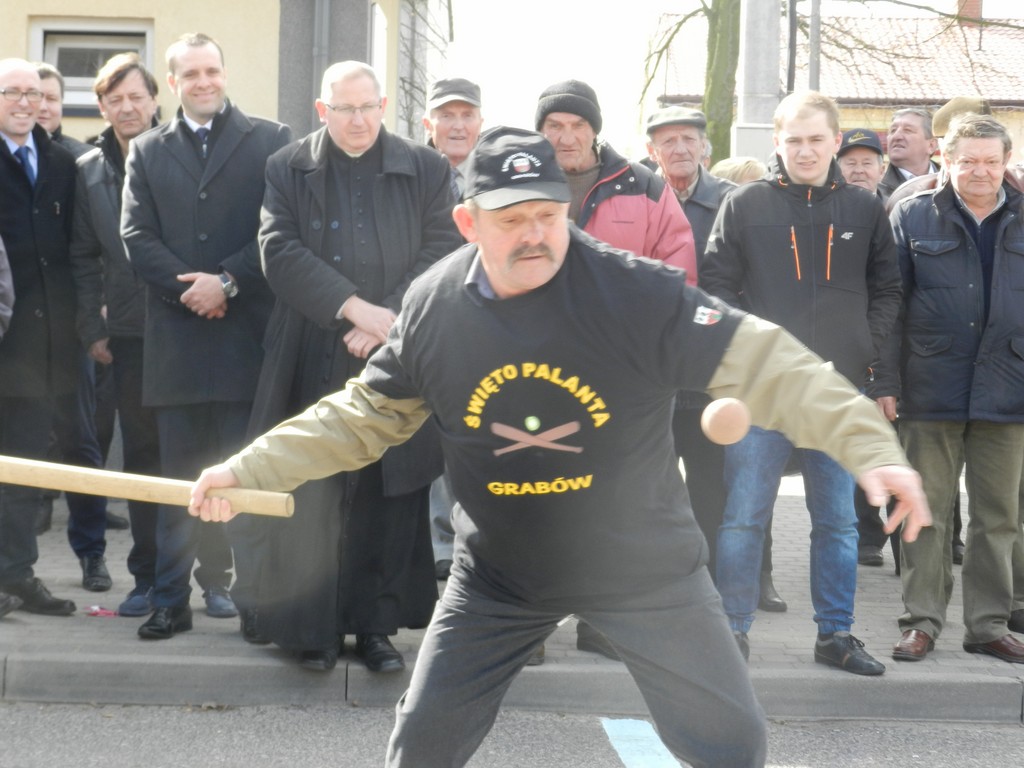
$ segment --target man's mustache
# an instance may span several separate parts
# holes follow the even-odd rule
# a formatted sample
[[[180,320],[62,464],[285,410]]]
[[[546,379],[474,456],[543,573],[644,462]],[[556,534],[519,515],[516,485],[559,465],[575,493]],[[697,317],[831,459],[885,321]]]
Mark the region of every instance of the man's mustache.
[[[536,245],[527,245],[521,246],[513,251],[509,257],[509,263],[512,264],[520,259],[541,256],[550,260],[554,260],[554,255],[551,249],[545,244],[540,244]]]

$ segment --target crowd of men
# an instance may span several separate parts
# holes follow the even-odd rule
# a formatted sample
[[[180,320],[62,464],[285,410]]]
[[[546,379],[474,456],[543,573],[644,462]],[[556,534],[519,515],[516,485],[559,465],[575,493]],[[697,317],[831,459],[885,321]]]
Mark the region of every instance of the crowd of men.
[[[771,579],[771,516],[782,475],[801,472],[811,521],[810,551],[815,661],[859,675],[886,671],[853,634],[857,565],[879,565],[890,533],[905,597],[893,659],[923,660],[943,628],[956,563],[963,562],[965,650],[1024,664],[1024,545],[1020,504],[1024,443],[1024,317],[1015,293],[1024,282],[1021,177],[1010,165],[1011,136],[979,99],[955,99],[935,115],[917,108],[896,111],[885,143],[867,127],[842,130],[836,102],[813,91],[786,96],[774,116],[774,151],[761,177],[741,185],[710,174],[705,115],[683,107],[662,108],[647,118],[648,159],[630,162],[602,139],[599,95],[585,82],[567,79],[541,91],[531,130],[483,127],[481,88],[463,77],[438,80],[428,91],[422,143],[393,135],[382,125],[387,97],[373,68],[353,60],[328,67],[314,105],[323,127],[296,141],[281,123],[249,115],[228,98],[225,54],[214,39],[192,32],[169,46],[166,80],[180,107],[166,123],[157,123],[157,79],[133,53],[114,56],[98,70],[93,89],[107,127],[87,145],[62,135],[60,73],[16,58],[0,62],[0,454],[67,461],[101,467],[104,440],[96,438],[96,373],[109,372],[128,472],[200,479],[190,508],[130,501],[132,586],[117,612],[146,619],[136,630],[143,640],[165,640],[192,629],[192,577],[212,618],[238,618],[243,641],[285,647],[307,669],[328,672],[349,649],[374,673],[406,666],[390,639],[401,628],[430,627],[389,748],[389,764],[445,765],[468,758],[493,721],[503,691],[522,665],[542,663],[544,638],[568,613],[577,615],[577,648],[624,661],[644,691],[665,743],[694,764],[749,765],[764,759],[763,718],[744,671],[756,610],[787,610]],[[0,485],[0,608],[67,617],[77,609],[34,577],[39,490]],[[105,501],[69,496],[68,536],[88,591],[108,591]],[[295,491],[296,515],[286,521],[239,516],[205,490],[236,484]],[[723,449],[702,434],[699,417],[712,395],[747,400],[755,422],[745,439]],[[960,537],[958,479],[964,470],[971,507],[966,536]],[[716,701],[686,693],[694,686],[721,694]],[[436,579],[450,579],[440,603]]]

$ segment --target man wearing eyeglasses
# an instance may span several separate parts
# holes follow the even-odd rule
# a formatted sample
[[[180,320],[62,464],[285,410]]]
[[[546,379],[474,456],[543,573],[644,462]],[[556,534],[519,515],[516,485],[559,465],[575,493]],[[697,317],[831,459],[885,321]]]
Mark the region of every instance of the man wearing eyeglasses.
[[[9,328],[0,345],[0,454],[35,459],[44,459],[53,422],[52,398],[72,393],[77,380],[78,346],[75,330],[75,296],[68,254],[75,183],[75,160],[67,150],[52,141],[37,119],[43,95],[35,65],[20,59],[0,60],[0,236],[7,251],[16,296]],[[46,615],[69,615],[77,609],[74,602],[53,597],[32,571],[38,555],[34,525],[41,491],[21,486],[0,486],[0,615],[15,608]]]
[[[186,478],[209,459],[231,451],[244,440],[262,356],[262,336],[274,301],[262,273],[256,239],[267,157],[292,139],[288,126],[246,114],[226,97],[227,74],[220,45],[204,34],[190,32],[167,48],[168,85],[182,106],[168,123],[138,136],[131,143],[127,159],[120,231],[131,263],[146,285],[146,313],[143,340],[143,405],[155,408],[163,475]],[[189,603],[191,571],[198,552],[201,565],[194,574],[204,593],[207,615],[223,619],[241,614],[243,638],[255,642],[254,554],[256,525],[249,523],[225,532],[195,524],[182,507],[162,506],[158,514],[156,578],[152,598],[154,613],[138,630],[143,639],[164,639],[193,628]],[[233,548],[236,582],[229,594]]]
[[[302,410],[362,371],[371,352],[385,342],[412,279],[462,244],[450,214],[454,203],[447,160],[431,148],[390,134],[382,126],[386,100],[374,69],[360,62],[346,61],[328,67],[315,107],[324,127],[274,155],[269,161],[259,241],[268,281],[277,297],[251,426],[254,435]],[[372,672],[387,673],[404,669],[404,659],[388,638],[401,627],[423,627],[429,622],[437,594],[428,518],[428,486],[443,470],[436,433],[430,425],[408,443],[359,471],[345,472],[303,486],[296,494],[297,515],[274,530],[261,589],[260,630],[277,645],[295,652],[302,667],[319,671],[333,670],[345,635],[355,635],[355,653]]]

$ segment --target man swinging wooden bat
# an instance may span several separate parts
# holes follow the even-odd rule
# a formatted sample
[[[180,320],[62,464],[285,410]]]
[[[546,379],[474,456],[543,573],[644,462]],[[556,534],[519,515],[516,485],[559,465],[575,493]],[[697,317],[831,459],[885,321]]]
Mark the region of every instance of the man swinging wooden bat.
[[[235,513],[218,489],[238,486],[287,490],[309,479],[361,467],[410,437],[428,417],[438,423],[457,506],[455,560],[448,586],[424,638],[388,749],[386,765],[426,767],[465,765],[490,729],[510,682],[562,619],[575,613],[607,637],[639,685],[662,739],[674,754],[696,766],[757,766],[765,763],[765,719],[706,567],[706,546],[690,509],[670,437],[674,393],[683,388],[744,400],[758,426],[782,430],[796,444],[828,451],[855,474],[875,504],[892,492],[901,500],[888,525],[904,524],[904,536],[912,539],[931,518],[919,481],[875,406],[789,334],[687,286],[678,271],[612,249],[580,233],[567,222],[569,190],[550,143],[539,134],[499,126],[483,135],[468,162],[464,203],[455,208],[454,217],[468,245],[438,263],[413,283],[387,342],[347,387],[265,434],[224,464],[205,470],[195,484],[189,512],[207,521],[228,521]],[[558,380],[528,375],[542,366],[560,372]],[[574,451],[557,441],[571,433]]]

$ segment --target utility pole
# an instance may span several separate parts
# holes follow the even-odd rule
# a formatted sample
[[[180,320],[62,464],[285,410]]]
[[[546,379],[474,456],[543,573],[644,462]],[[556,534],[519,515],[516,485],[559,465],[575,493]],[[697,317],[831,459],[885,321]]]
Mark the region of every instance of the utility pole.
[[[764,160],[772,151],[772,117],[781,97],[779,76],[781,17],[778,0],[741,0],[740,60],[738,68],[737,117],[732,130],[733,155],[748,155]]]

